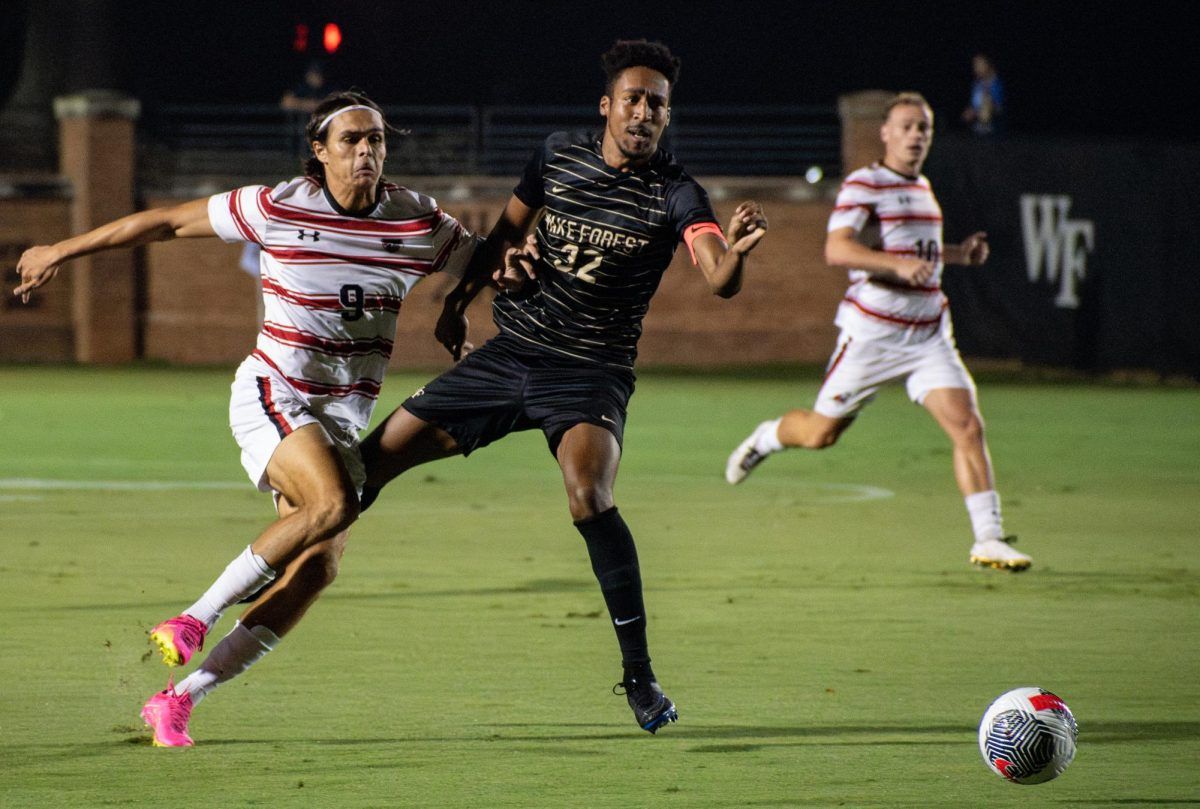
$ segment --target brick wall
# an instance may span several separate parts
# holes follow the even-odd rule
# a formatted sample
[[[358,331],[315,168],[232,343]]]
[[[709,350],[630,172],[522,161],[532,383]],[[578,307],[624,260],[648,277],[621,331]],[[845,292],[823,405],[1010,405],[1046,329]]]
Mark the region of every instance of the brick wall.
[[[0,293],[0,361],[39,362],[60,362],[73,360],[72,285],[60,279],[43,293],[37,293],[28,305],[11,296],[11,291],[18,283],[15,268],[21,253],[30,246],[57,241],[70,235],[70,199],[52,191],[13,189],[13,193],[0,195],[0,266],[4,286]]]

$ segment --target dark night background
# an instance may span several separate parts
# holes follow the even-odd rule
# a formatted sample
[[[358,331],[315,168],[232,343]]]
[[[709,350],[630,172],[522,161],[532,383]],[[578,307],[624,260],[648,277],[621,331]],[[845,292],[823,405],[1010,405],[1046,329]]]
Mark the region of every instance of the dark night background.
[[[387,104],[591,104],[599,95],[598,55],[617,37],[660,38],[685,60],[675,104],[833,104],[840,93],[860,89],[916,89],[925,93],[941,116],[941,126],[954,125],[970,90],[970,56],[979,50],[992,54],[1006,87],[1011,127],[1015,132],[1192,139],[1190,27],[1168,7],[1104,9],[1094,4],[1017,3],[845,2],[746,3],[442,2],[180,2],[172,4],[132,0],[114,4],[104,19],[116,48],[104,57],[74,52],[87,66],[85,75],[112,75],[111,82],[149,105],[198,101],[272,103],[299,78],[306,60],[290,49],[295,24],[307,23],[316,33],[327,20],[340,23],[345,40],[329,71],[337,84],[357,84]],[[0,53],[0,101],[11,93],[20,61],[29,2],[8,0]]]

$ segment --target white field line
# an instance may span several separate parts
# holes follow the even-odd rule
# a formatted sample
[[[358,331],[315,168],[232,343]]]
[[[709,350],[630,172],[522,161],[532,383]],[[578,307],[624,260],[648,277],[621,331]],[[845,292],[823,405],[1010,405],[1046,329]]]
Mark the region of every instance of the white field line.
[[[141,481],[121,480],[68,480],[33,478],[0,478],[0,492],[93,491],[124,492],[144,492],[200,490],[251,490],[250,482],[158,480]],[[895,493],[885,488],[862,484],[765,479],[759,479],[742,485],[748,488],[768,489],[776,496],[785,491],[796,496],[801,502],[813,504],[853,503],[891,498]],[[667,475],[656,474],[648,476],[653,483],[682,483],[693,484],[711,476]],[[0,495],[0,502],[8,502],[37,499],[35,495]],[[625,481],[618,481],[618,494],[623,482],[627,485],[640,476],[630,473]],[[727,506],[724,502],[714,501],[711,505]],[[409,502],[408,509],[416,504]]]
[[[859,502],[891,498],[896,494],[889,489],[863,484],[805,481],[760,475],[759,477],[743,483],[735,488],[747,490],[766,488],[776,495],[783,490],[796,495],[807,502],[820,503]],[[735,487],[730,486],[718,475],[652,474],[647,475],[653,483],[694,483],[705,480],[719,480],[727,490],[733,491]],[[618,475],[618,490],[622,481]]]
[[[60,491],[64,490],[85,491],[161,491],[184,490],[230,490],[251,488],[249,482],[215,481],[180,481],[162,480],[140,481],[112,480],[69,480],[26,478],[0,478],[0,491]]]

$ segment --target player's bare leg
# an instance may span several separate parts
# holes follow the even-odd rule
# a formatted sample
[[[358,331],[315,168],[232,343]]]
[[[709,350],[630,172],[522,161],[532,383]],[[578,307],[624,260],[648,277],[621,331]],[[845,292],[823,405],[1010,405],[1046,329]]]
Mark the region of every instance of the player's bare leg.
[[[280,443],[266,469],[267,482],[281,494],[281,516],[223,572],[205,594],[183,614],[156,627],[151,636],[166,651],[167,642],[176,652],[180,636],[172,631],[172,625],[200,628],[199,640],[186,657],[203,646],[203,638],[228,607],[260,590],[274,579],[276,570],[285,570],[274,600],[261,609],[285,632],[295,624],[330,579],[329,561],[339,559],[349,525],[358,515],[357,494],[337,450],[320,425],[312,424],[297,429]],[[192,707],[217,686],[246,670],[275,646],[280,637],[269,624],[242,621],[214,647],[197,671],[149,699],[142,709],[143,718],[153,729],[156,746],[189,746],[192,742],[186,730]],[[314,568],[322,568],[324,577],[313,575]]]
[[[264,626],[281,639],[298,623],[318,597],[336,578],[349,536],[349,531],[343,531],[333,537],[306,548],[285,567],[283,571],[241,615],[238,622],[247,627]]]
[[[266,470],[267,483],[292,505],[292,510],[270,525],[251,546],[251,550],[275,569],[283,567],[307,547],[331,538],[348,528],[359,515],[358,494],[333,442],[319,425],[309,424],[290,434],[277,448]]]
[[[586,543],[593,570],[599,583],[622,653],[623,676],[620,684],[640,726],[651,733],[678,718],[675,706],[658,684],[650,664],[646,630],[647,619],[636,547],[631,533],[614,504],[613,489],[620,459],[620,446],[612,433],[595,425],[581,422],[567,430],[557,447],[557,456],[563,475],[570,513]]]
[[[591,519],[614,507],[613,489],[620,461],[620,447],[615,437],[606,429],[587,423],[580,423],[565,431],[557,449],[557,457],[562,473],[572,519],[576,521]]]
[[[833,445],[844,431],[854,422],[852,417],[833,418],[810,410],[794,409],[778,419],[760,423],[756,428],[728,457],[726,469],[726,480],[732,484],[740,483],[760,464],[770,455],[788,448],[823,449]]]
[[[442,429],[419,418],[403,408],[398,408],[364,439],[360,447],[366,472],[366,479],[362,500],[364,510],[374,501],[380,489],[393,479],[409,469],[424,463],[457,455],[461,452],[452,436]]]
[[[210,652],[197,670],[179,683],[152,698],[147,721],[155,730],[156,744],[160,746],[187,746],[192,742],[187,735],[187,723],[192,708],[219,686],[244,672],[274,648],[279,642],[301,619],[323,591],[335,579],[349,534],[347,530],[309,546],[287,564],[282,572],[241,616],[234,628]],[[281,498],[280,513],[286,517],[297,508]],[[171,720],[175,726],[173,734]]]
[[[1032,558],[1011,547],[1014,537],[1005,537],[1001,519],[999,496],[995,490],[991,460],[984,433],[984,423],[972,391],[964,388],[938,388],[927,393],[922,403],[952,441],[954,473],[973,525],[975,540],[970,556],[970,561],[981,566],[1018,571],[1030,568]]]
[[[786,448],[822,449],[833,445],[844,431],[853,423],[853,418],[833,418],[810,410],[797,409],[787,412],[781,419],[777,431],[780,443]]]
[[[358,514],[358,500],[352,483],[337,450],[322,427],[309,423],[291,433],[278,445],[266,469],[267,482],[294,506],[269,526],[246,550],[230,563],[209,589],[180,615],[158,625],[151,633],[151,640],[158,645],[168,666],[186,664],[194,652],[203,647],[204,637],[227,608],[259,590],[275,577],[275,572],[305,548],[339,533],[351,524]]]
[[[962,388],[939,388],[929,392],[922,403],[952,441],[954,473],[957,484],[964,497],[994,489],[991,461],[984,437],[983,421],[970,391]]]

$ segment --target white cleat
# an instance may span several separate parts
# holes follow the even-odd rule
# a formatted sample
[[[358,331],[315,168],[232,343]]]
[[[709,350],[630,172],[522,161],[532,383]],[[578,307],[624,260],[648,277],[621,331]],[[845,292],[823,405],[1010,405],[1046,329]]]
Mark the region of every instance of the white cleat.
[[[1012,547],[1009,543],[1015,541],[1017,537],[1007,537],[1003,539],[991,539],[983,541],[976,541],[971,550],[969,559],[971,563],[980,566],[1019,572],[1028,569],[1032,564],[1032,558]]]
[[[773,422],[763,422],[740,444],[728,458],[725,473],[725,478],[729,484],[735,485],[743,481],[755,467],[759,465],[770,453],[762,454],[756,450],[757,440],[763,430],[772,428]]]

